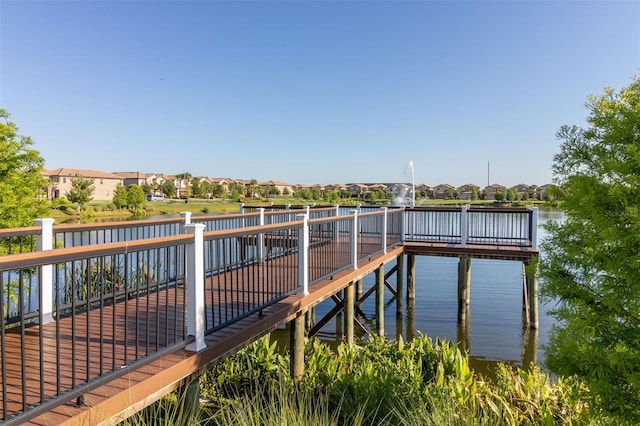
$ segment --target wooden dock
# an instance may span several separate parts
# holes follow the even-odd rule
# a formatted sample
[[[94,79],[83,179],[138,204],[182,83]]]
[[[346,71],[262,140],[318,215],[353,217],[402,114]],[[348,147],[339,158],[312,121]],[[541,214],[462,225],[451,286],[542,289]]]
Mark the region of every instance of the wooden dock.
[[[292,320],[297,316],[341,291],[351,283],[373,272],[382,265],[394,261],[402,252],[402,247],[397,247],[382,255],[378,255],[359,264],[358,270],[340,271],[332,277],[312,286],[308,295],[291,295],[274,304],[227,327],[205,337],[207,348],[197,353],[181,350],[158,357],[143,365],[132,367],[123,367],[126,373],[104,385],[98,386],[83,394],[83,405],[78,406],[75,399],[24,423],[33,425],[72,424],[113,424],[130,416],[144,407],[184,385],[189,378]],[[124,340],[112,339],[105,342],[109,347],[101,350],[97,339],[89,345],[89,360],[99,356],[110,358],[114,356],[122,362],[126,348]],[[70,321],[67,317],[58,325],[63,331],[63,344],[71,340]],[[79,345],[84,348],[76,354],[76,363],[83,365],[88,358],[83,336]],[[133,321],[136,312],[124,312],[120,305],[116,317]],[[55,359],[48,359],[45,375],[52,374],[57,368]],[[34,339],[28,344],[34,351],[38,349],[37,333],[30,333]],[[55,323],[44,326],[50,336],[55,336]],[[71,344],[64,346],[65,360],[69,364]],[[36,377],[39,373],[39,366],[31,364],[29,368]],[[67,370],[64,374],[65,384],[71,383],[71,372]],[[8,370],[20,371],[20,366],[9,364]],[[100,330],[90,330],[88,335],[99,335]],[[155,304],[154,297],[147,297],[146,303]],[[46,346],[56,346],[56,342],[48,339]],[[180,318],[166,318],[170,321],[180,321]],[[19,359],[13,358],[10,362],[19,363]]]
[[[113,424],[128,417],[167,394],[192,383],[203,370],[286,323],[295,322],[298,349],[292,348],[292,373],[300,375],[300,320],[304,313],[330,298],[337,303],[332,312],[345,311],[353,321],[353,287],[369,274],[376,273],[375,284],[364,295],[376,294],[376,333],[384,332],[383,298],[387,276],[396,272],[398,300],[403,293],[404,261],[407,257],[406,298],[415,297],[415,255],[459,256],[459,305],[463,313],[468,301],[470,258],[489,258],[519,261],[526,265],[537,259],[534,211],[445,209],[385,210],[336,216],[337,209],[328,210],[330,216],[264,225],[264,213],[241,215],[226,219],[230,229],[204,232],[205,226],[220,230],[220,225],[191,224],[188,216],[183,227],[173,219],[169,225],[158,223],[130,225],[144,238],[104,244],[100,240],[120,238],[125,232],[102,229],[98,235],[85,226],[77,239],[90,244],[47,251],[45,241],[53,248],[52,228],[6,231],[9,238],[37,236],[39,252],[0,256],[0,283],[5,293],[17,295],[0,300],[2,312],[0,367],[0,425]],[[537,281],[530,275],[522,282],[531,326],[537,326]],[[62,227],[57,230],[65,242],[76,240],[65,235]],[[36,303],[19,294],[39,294]],[[64,300],[47,299],[53,292],[64,296]],[[384,267],[392,261],[396,264],[385,276]],[[353,337],[353,322],[345,334]],[[35,303],[36,309],[18,308]],[[344,299],[336,298],[344,289]]]

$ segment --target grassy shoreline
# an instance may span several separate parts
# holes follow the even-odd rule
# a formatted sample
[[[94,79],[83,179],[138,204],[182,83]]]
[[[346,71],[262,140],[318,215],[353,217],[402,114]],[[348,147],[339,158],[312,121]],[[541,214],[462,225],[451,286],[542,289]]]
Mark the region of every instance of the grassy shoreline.
[[[50,208],[50,217],[54,219],[56,224],[65,223],[87,223],[112,220],[116,221],[136,219],[153,216],[175,216],[182,212],[188,211],[194,214],[224,214],[239,213],[241,203],[226,199],[213,199],[209,200],[189,199],[187,203],[183,200],[174,200],[150,202],[146,202],[142,209],[134,211],[126,209],[115,209],[109,201],[94,201],[85,205],[79,215],[73,208],[66,211]],[[543,208],[552,206],[545,202],[533,200],[510,203],[498,203],[481,200],[470,201],[466,200],[420,200],[419,206],[461,206],[465,205],[478,206],[511,206],[516,207],[535,206]],[[292,197],[279,197],[270,200],[260,199],[251,199],[241,200],[247,205],[267,206],[272,202],[277,205],[309,205],[313,204],[329,206],[333,204]],[[359,201],[349,200],[344,200],[341,205],[357,205]]]

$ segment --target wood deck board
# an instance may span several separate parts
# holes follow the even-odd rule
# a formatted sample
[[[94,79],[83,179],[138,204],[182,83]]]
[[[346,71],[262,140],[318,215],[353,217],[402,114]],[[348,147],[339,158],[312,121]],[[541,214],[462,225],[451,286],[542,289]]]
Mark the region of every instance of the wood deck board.
[[[329,298],[352,282],[361,278],[403,253],[424,254],[487,256],[504,256],[529,259],[538,252],[529,249],[517,251],[512,247],[477,246],[464,248],[450,244],[413,243],[392,248],[384,255],[363,255],[356,270],[345,268],[310,287],[310,294],[306,296],[293,294],[262,309],[262,315],[253,314],[205,337],[207,348],[197,353],[180,350],[163,356],[143,366],[128,367],[125,375],[88,391],[85,396],[87,406],[75,407],[75,400],[31,420],[29,424],[91,424],[123,418],[176,389],[184,379],[215,363],[289,321],[301,312]],[[105,368],[120,367],[134,360],[136,356],[146,356],[165,344],[174,342],[173,325],[179,329],[178,342],[185,331],[183,302],[185,295],[182,286],[168,288],[160,293],[145,293],[136,303],[132,300],[102,307],[103,311],[90,311],[27,330],[24,346],[31,352],[46,348],[42,372],[39,358],[20,354],[5,357],[9,371],[28,371],[28,378],[45,378],[45,393],[48,397],[56,392],[55,377],[59,375],[60,387],[79,385],[87,374],[94,376],[100,374],[99,359],[103,360]],[[297,272],[290,259],[282,257],[205,278],[205,300],[210,302],[207,311],[207,327],[219,326],[245,310],[256,308],[282,292],[293,292],[297,281]],[[14,404],[22,404],[21,379],[19,374],[7,376],[6,386]],[[347,245],[343,243],[340,252],[328,260],[331,269],[342,268],[349,253]],[[19,346],[20,334],[12,330],[6,333],[6,343]],[[39,398],[39,389],[29,388],[27,404]],[[377,243],[359,247],[362,253],[373,252],[378,249]],[[139,307],[149,308],[147,313],[136,312]],[[71,360],[75,362],[75,377],[71,370]],[[75,352],[71,350],[71,342],[77,343]],[[167,302],[179,306],[167,308]],[[58,367],[57,360],[67,361]],[[322,274],[324,266],[314,273]],[[102,330],[103,338],[96,338]],[[254,279],[248,287],[249,277]],[[61,339],[55,340],[57,332]],[[211,300],[217,304],[211,307]]]

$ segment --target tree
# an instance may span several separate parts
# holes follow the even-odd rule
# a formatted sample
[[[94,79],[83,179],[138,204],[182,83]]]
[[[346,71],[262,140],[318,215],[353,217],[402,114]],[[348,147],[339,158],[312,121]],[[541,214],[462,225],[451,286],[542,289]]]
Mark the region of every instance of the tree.
[[[41,173],[44,164],[44,160],[38,151],[31,148],[33,142],[30,137],[18,135],[18,128],[14,123],[9,121],[10,115],[6,110],[0,108],[0,228],[5,228],[33,226],[35,217],[43,217],[47,214],[49,204],[43,190],[47,187],[47,181],[43,178]]]
[[[71,203],[77,204],[78,212],[84,204],[92,200],[94,191],[93,179],[85,178],[81,176],[75,176],[70,179],[71,183],[71,188],[67,197]]]
[[[637,276],[640,269],[640,79],[636,76],[631,83],[617,93],[608,87],[601,96],[589,96],[586,106],[590,111],[587,122],[590,127],[562,126],[556,134],[563,142],[559,153],[554,156],[553,173],[566,217],[564,223],[547,223],[549,237],[543,245],[546,259],[541,263],[542,293],[557,301],[558,305],[553,314],[560,322],[552,329],[547,350],[547,366],[553,372],[564,375],[577,375],[588,383],[594,400],[606,411],[640,422],[640,281]]]
[[[459,199],[460,197],[459,191],[458,191],[454,188],[447,188],[446,195],[446,199],[452,200],[453,199]]]
[[[176,189],[175,185],[173,181],[167,180],[161,185],[162,193],[168,198],[175,198],[176,194]]]
[[[115,206],[119,209],[128,206],[128,199],[127,188],[122,185],[123,184],[118,184],[115,189],[112,200]]]
[[[479,193],[478,188],[474,186],[474,187],[471,188],[471,200],[475,200],[474,201],[479,199]]]
[[[145,201],[145,194],[142,188],[135,184],[133,184],[128,187],[127,192],[127,201],[129,206],[136,208],[144,205]]]

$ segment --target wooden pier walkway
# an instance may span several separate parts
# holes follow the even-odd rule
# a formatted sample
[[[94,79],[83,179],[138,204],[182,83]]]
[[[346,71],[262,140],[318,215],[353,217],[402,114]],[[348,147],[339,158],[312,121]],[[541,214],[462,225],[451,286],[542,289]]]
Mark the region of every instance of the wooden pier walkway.
[[[454,243],[464,232],[440,233],[450,242],[441,242],[407,231],[406,211],[376,212],[283,223],[205,232],[206,224],[186,224],[187,234],[131,241],[0,256],[0,282],[8,295],[17,282],[19,294],[31,294],[30,279],[36,269],[37,309],[18,309],[10,296],[0,301],[3,314],[2,327],[0,424],[115,424],[195,379],[205,369],[293,319],[365,277],[406,256],[431,255],[498,258],[530,262],[538,253],[531,235],[496,236],[495,244],[469,244],[463,239]],[[54,298],[51,309],[46,309],[46,278],[51,273],[53,293],[66,295],[64,300]],[[84,290],[60,290],[71,283],[81,283]],[[18,304],[24,307],[31,303],[21,297]]]

